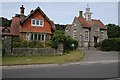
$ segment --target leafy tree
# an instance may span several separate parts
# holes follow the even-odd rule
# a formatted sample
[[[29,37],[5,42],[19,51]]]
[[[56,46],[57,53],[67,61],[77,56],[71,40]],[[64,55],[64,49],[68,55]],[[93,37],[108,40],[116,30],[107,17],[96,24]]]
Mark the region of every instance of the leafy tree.
[[[58,30],[54,33],[54,36],[52,38],[52,47],[56,49],[57,49],[59,43],[63,43],[66,39],[66,37],[62,31]]]
[[[56,49],[58,48],[59,43],[63,43],[64,47],[64,51],[72,50],[73,49],[71,45],[73,43],[75,45],[74,48],[75,50],[78,46],[78,41],[75,40],[71,38],[64,35],[63,31],[57,30],[54,35],[52,39],[52,47]]]
[[[5,27],[10,27],[11,21],[11,20],[6,19],[8,18],[0,17],[0,26]]]
[[[57,30],[64,31],[65,31],[65,29],[66,25],[56,24],[55,25]]]
[[[105,25],[107,26],[108,38],[113,38],[120,37],[120,27],[118,25],[112,24],[107,24],[109,25]]]

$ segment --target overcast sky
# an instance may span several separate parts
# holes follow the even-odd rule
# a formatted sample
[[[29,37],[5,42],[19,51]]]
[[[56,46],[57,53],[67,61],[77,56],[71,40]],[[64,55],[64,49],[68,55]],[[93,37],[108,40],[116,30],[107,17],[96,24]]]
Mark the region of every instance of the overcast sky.
[[[68,24],[72,23],[72,22],[74,18],[74,17],[79,15],[79,11],[83,11],[85,13],[87,5],[88,3],[90,8],[92,13],[93,13],[92,16],[93,19],[100,19],[104,24],[115,23],[113,24],[118,24],[118,2],[4,2],[6,3],[2,3],[2,16],[8,18],[8,19],[12,19],[12,16],[16,15],[14,14],[19,14],[20,12],[20,6],[23,5],[24,5],[25,9],[25,15],[28,15],[32,9],[33,9],[33,10],[39,6],[44,12],[47,16],[57,24],[57,23],[62,24]]]

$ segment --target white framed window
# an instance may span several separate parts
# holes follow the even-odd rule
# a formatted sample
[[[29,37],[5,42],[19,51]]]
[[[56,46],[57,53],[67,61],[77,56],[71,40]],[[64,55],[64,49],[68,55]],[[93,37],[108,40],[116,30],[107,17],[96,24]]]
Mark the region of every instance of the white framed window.
[[[40,22],[40,26],[44,26],[44,20],[39,20]]]
[[[32,19],[31,21],[33,26],[34,24],[35,26],[35,19]]]
[[[84,38],[85,41],[89,41],[89,31],[85,31]]]
[[[34,26],[38,26],[43,27],[44,25],[44,20],[35,19],[31,19],[31,25]]]
[[[30,39],[28,40],[35,41],[33,40],[37,41],[41,41],[44,42],[45,41],[47,36],[46,35],[46,34],[34,33],[30,33],[30,37],[29,35]]]
[[[36,25],[39,25],[40,24],[38,19],[37,21],[36,19]]]

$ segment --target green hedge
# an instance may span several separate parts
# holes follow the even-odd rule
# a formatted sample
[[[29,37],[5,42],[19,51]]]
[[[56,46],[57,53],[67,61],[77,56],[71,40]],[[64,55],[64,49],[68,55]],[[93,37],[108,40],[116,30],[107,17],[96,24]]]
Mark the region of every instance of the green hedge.
[[[12,42],[12,46],[15,48],[19,47],[22,48],[38,48],[51,47],[51,42],[47,42],[33,41],[29,42],[24,40],[22,40],[18,37],[13,37]]]
[[[100,49],[104,51],[120,51],[120,38],[111,38],[103,40],[101,44]]]

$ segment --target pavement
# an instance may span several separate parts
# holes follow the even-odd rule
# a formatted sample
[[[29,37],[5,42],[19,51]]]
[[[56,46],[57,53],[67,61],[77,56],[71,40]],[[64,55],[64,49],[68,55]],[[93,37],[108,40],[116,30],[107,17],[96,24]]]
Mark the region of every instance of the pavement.
[[[106,52],[104,51],[98,51],[98,50],[94,48],[90,48],[89,50],[86,48],[80,48],[78,49],[85,53],[84,58],[79,61],[75,62],[68,63],[64,64],[40,64],[28,65],[24,65],[10,66],[2,66],[3,70],[5,67],[5,69],[18,68],[28,68],[43,67],[50,67],[63,66],[76,65],[74,64],[87,65],[91,64],[100,63],[106,64],[120,62],[120,60],[117,59],[119,59],[118,56],[119,58],[119,53],[115,51]]]
[[[85,55],[83,59],[81,60],[84,61],[112,61],[110,60],[114,61],[118,61],[118,60],[120,56],[119,52],[115,51],[100,51],[93,47],[91,47],[88,51],[88,48],[78,48],[85,53]]]

